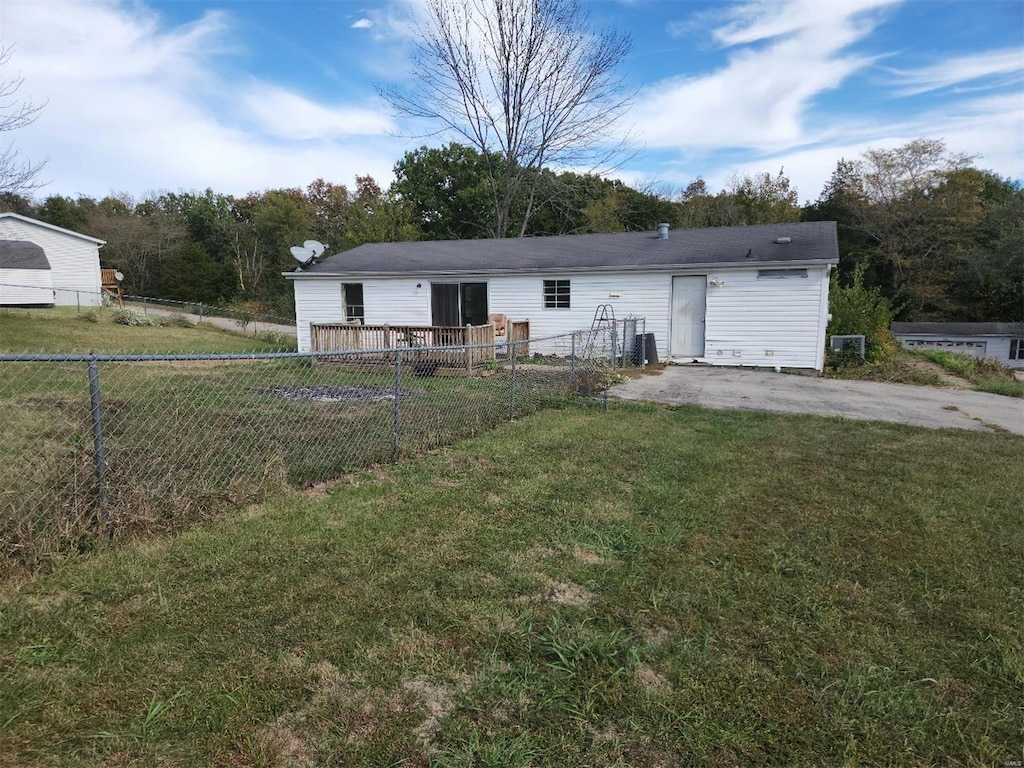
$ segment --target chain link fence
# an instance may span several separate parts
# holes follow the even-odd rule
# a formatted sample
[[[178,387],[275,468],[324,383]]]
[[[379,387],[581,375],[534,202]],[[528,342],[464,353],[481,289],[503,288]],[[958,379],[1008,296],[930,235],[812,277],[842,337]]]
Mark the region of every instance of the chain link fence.
[[[53,556],[88,550],[100,536],[151,534],[178,529],[205,518],[212,510],[245,503],[285,487],[308,487],[372,465],[387,462],[493,428],[499,424],[569,400],[601,403],[630,346],[611,328],[498,345],[496,355],[472,371],[445,369],[431,353],[452,348],[412,347],[354,352],[229,355],[0,355],[0,564],[33,567]]]
[[[147,316],[151,310],[156,313],[186,315],[195,323],[218,319],[230,320],[238,330],[256,335],[262,330],[280,330],[281,326],[294,328],[295,319],[236,307],[226,307],[202,302],[184,301],[123,293],[119,300],[114,293],[70,288],[42,288],[16,283],[0,282],[0,300],[4,300],[5,288],[9,291],[33,291],[38,297],[38,304],[73,307],[79,315],[92,311],[102,306],[122,307],[136,310]],[[20,305],[16,302],[9,302],[5,306],[16,307]]]

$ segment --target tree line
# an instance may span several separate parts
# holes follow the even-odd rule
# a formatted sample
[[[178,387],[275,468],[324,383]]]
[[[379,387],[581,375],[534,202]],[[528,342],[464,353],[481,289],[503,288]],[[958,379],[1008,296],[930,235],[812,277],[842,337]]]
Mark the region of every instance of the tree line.
[[[747,225],[810,220],[836,220],[840,239],[840,281],[849,283],[855,275],[890,299],[901,320],[1020,321],[1024,312],[1024,196],[1020,184],[975,166],[971,157],[949,154],[941,141],[919,140],[892,150],[870,150],[857,160],[841,160],[817,199],[801,206],[785,172],[735,175],[722,191],[712,192],[701,178],[676,191],[664,187],[639,189],[598,175],[540,169],[512,195],[499,236],[538,236],[600,232],[651,231],[663,221],[677,228]],[[334,254],[368,242],[485,238],[496,235],[492,175],[507,160],[458,143],[408,152],[394,167],[394,182],[385,190],[370,176],[357,176],[353,187],[317,179],[304,188],[273,189],[238,197],[212,191],[166,192],[137,200],[123,193],[102,198],[51,196],[38,200],[12,193],[0,195],[0,208],[107,240],[100,261],[123,272],[129,293],[177,300],[236,305],[288,317],[293,315],[291,286],[279,273],[295,268],[288,248],[311,238],[325,242]]]

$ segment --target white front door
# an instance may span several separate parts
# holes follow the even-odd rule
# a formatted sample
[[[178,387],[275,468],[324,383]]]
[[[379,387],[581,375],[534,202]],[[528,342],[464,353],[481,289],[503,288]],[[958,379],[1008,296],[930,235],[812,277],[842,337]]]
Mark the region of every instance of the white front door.
[[[681,357],[692,358],[703,357],[705,349],[705,330],[706,288],[707,278],[705,274],[695,276],[676,276],[672,278],[672,317],[670,353],[672,358]]]

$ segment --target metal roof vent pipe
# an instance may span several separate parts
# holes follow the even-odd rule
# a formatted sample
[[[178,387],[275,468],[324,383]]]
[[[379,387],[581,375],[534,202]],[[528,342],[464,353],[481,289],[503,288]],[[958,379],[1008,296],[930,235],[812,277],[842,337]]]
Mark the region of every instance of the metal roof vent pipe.
[[[658,232],[658,239],[665,240],[669,238],[668,232],[670,227],[669,223],[660,223],[657,228]]]

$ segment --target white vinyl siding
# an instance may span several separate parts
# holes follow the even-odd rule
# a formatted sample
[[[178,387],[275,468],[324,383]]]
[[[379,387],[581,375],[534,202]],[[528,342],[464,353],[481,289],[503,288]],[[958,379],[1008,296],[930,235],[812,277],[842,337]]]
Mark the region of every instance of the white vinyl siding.
[[[45,302],[71,306],[98,306],[101,302],[101,280],[98,244],[90,240],[18,219],[10,218],[0,218],[0,239],[29,241],[43,248],[50,266],[51,279],[56,298],[51,297]]]
[[[807,278],[757,279],[757,268],[699,272],[721,280],[721,287],[708,287],[707,300],[705,362],[714,365],[822,368],[827,307],[828,267],[810,267]],[[689,273],[668,271],[653,273],[628,273],[458,276],[458,282],[487,282],[489,312],[506,314],[510,321],[528,319],[533,338],[590,329],[597,307],[610,304],[618,321],[628,316],[645,318],[645,326],[636,330],[654,334],[659,357],[667,359],[670,340],[672,276]],[[366,324],[430,325],[430,281],[451,282],[455,279],[427,275],[400,279],[364,278],[352,275],[333,278],[294,278],[300,351],[309,350],[309,323],[344,322],[340,284],[353,281],[363,283]],[[569,309],[545,310],[544,280],[569,280],[572,289]],[[545,353],[544,344],[531,344],[531,351]]]
[[[0,305],[48,305],[54,303],[54,296],[51,270],[41,269],[0,269]]]
[[[659,355],[665,355],[667,348],[669,307],[671,278],[666,274],[609,273],[605,274],[576,274],[560,276],[527,276],[489,277],[489,312],[506,314],[510,320],[529,319],[532,337],[541,337],[590,328],[598,307],[607,304],[613,308],[616,319],[620,320],[630,315],[646,318],[646,332],[655,334]],[[569,309],[544,310],[543,280],[568,279],[571,285],[571,300]],[[531,345],[531,350],[543,352],[542,346]]]
[[[425,278],[379,279],[362,279],[353,277],[344,279],[294,279],[298,351],[310,351],[310,324],[342,323],[346,321],[341,287],[342,283],[359,283],[363,284],[364,322],[370,325],[386,324],[401,325],[429,325],[430,303],[429,281]]]
[[[758,269],[709,272],[705,336],[705,362],[714,365],[806,368],[820,369],[823,355],[824,337],[824,317],[823,306],[827,308],[828,268],[808,269],[807,277],[758,278]]]

